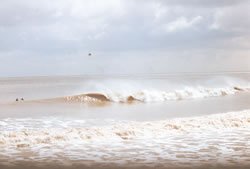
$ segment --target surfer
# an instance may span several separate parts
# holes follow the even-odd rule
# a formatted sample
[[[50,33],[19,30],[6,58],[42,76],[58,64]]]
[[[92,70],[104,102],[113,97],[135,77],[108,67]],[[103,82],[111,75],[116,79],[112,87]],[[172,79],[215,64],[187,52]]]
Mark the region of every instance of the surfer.
[[[17,99],[16,97],[16,101],[19,101],[18,97]]]
[[[89,53],[88,56],[92,56],[92,53]]]
[[[25,101],[23,100],[25,99],[21,98],[22,101]]]

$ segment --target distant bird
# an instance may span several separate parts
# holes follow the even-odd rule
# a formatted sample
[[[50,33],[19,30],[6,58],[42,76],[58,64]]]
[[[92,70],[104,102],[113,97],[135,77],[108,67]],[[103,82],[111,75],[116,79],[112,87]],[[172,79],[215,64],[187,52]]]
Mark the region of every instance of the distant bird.
[[[88,56],[92,56],[92,53],[89,53]]]

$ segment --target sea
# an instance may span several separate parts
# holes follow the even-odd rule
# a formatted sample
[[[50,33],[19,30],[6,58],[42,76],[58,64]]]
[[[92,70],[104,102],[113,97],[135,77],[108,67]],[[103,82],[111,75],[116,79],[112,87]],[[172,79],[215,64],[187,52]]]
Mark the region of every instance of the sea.
[[[0,78],[0,169],[41,169],[46,168],[57,169],[61,168],[70,169],[80,168],[109,169],[123,168],[140,169],[204,169],[234,169],[250,169],[250,72],[218,72],[216,73],[175,73],[163,74],[103,75],[59,76]]]

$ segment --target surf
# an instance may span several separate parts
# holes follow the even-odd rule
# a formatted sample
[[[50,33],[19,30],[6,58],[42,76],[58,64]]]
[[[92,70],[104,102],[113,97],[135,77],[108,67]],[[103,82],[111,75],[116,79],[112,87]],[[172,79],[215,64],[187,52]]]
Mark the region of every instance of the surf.
[[[250,126],[250,109],[237,112],[230,112],[211,115],[183,118],[176,118],[158,121],[147,121],[143,122],[129,121],[119,122],[110,125],[102,126],[81,127],[85,121],[83,120],[62,120],[54,118],[46,119],[21,119],[17,120],[13,119],[4,119],[0,120],[0,126],[3,130],[0,130],[0,148],[4,146],[13,147],[18,147],[23,145],[32,146],[30,147],[40,144],[69,143],[73,142],[97,140],[103,139],[114,140],[122,140],[151,137],[152,138],[159,138],[171,134],[201,132],[215,131],[216,130],[221,132],[225,130],[242,129],[248,129]],[[30,127],[35,125],[36,123],[44,127],[38,129]],[[80,126],[75,127],[76,123]],[[57,127],[53,127],[54,124]],[[23,126],[26,126],[24,130]]]
[[[155,90],[130,91],[123,91],[119,92],[115,91],[107,92],[105,91],[97,93],[86,93],[74,95],[55,98],[51,98],[38,100],[32,100],[35,102],[56,102],[89,103],[124,103],[139,102],[143,103],[158,102],[193,99],[199,99],[213,97],[218,97],[230,95],[234,95],[241,92],[249,92],[250,90],[248,87],[232,86],[233,87],[218,88],[214,88],[196,87],[198,88],[191,87],[187,87],[181,90],[170,90],[164,91],[155,89]]]

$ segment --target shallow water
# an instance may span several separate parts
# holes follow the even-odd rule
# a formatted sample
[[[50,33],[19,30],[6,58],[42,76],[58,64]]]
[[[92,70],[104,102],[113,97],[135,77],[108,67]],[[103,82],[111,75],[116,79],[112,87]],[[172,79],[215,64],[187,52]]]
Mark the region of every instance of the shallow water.
[[[249,74],[241,74],[177,75],[154,75],[126,77],[68,77],[14,78],[0,79],[0,85],[1,96],[0,101],[0,168],[7,168],[126,168],[250,168],[250,111]],[[103,93],[107,99],[110,94],[124,93],[121,100],[105,100],[93,98],[91,102],[84,100],[72,100],[66,98],[89,93]],[[158,92],[180,91],[189,91],[181,95],[177,94],[182,99],[155,99],[163,96]],[[144,90],[144,100],[123,101],[129,96]],[[13,101],[17,97],[24,97],[25,101]]]
[[[208,116],[172,119],[160,121],[140,122],[118,122],[110,121],[110,125],[100,126],[85,126],[85,120],[80,120],[70,121],[55,119],[7,119],[0,121],[1,130],[0,135],[1,165],[20,167],[23,162],[34,162],[48,164],[50,163],[56,166],[69,166],[76,163],[83,166],[88,165],[92,166],[105,163],[106,167],[110,165],[118,165],[130,167],[142,166],[153,167],[157,165],[164,166],[171,166],[176,168],[189,166],[191,168],[208,166],[216,168],[220,166],[229,167],[236,166],[245,167],[250,165],[250,161],[249,157],[250,153],[250,109],[246,111],[212,115]]]

